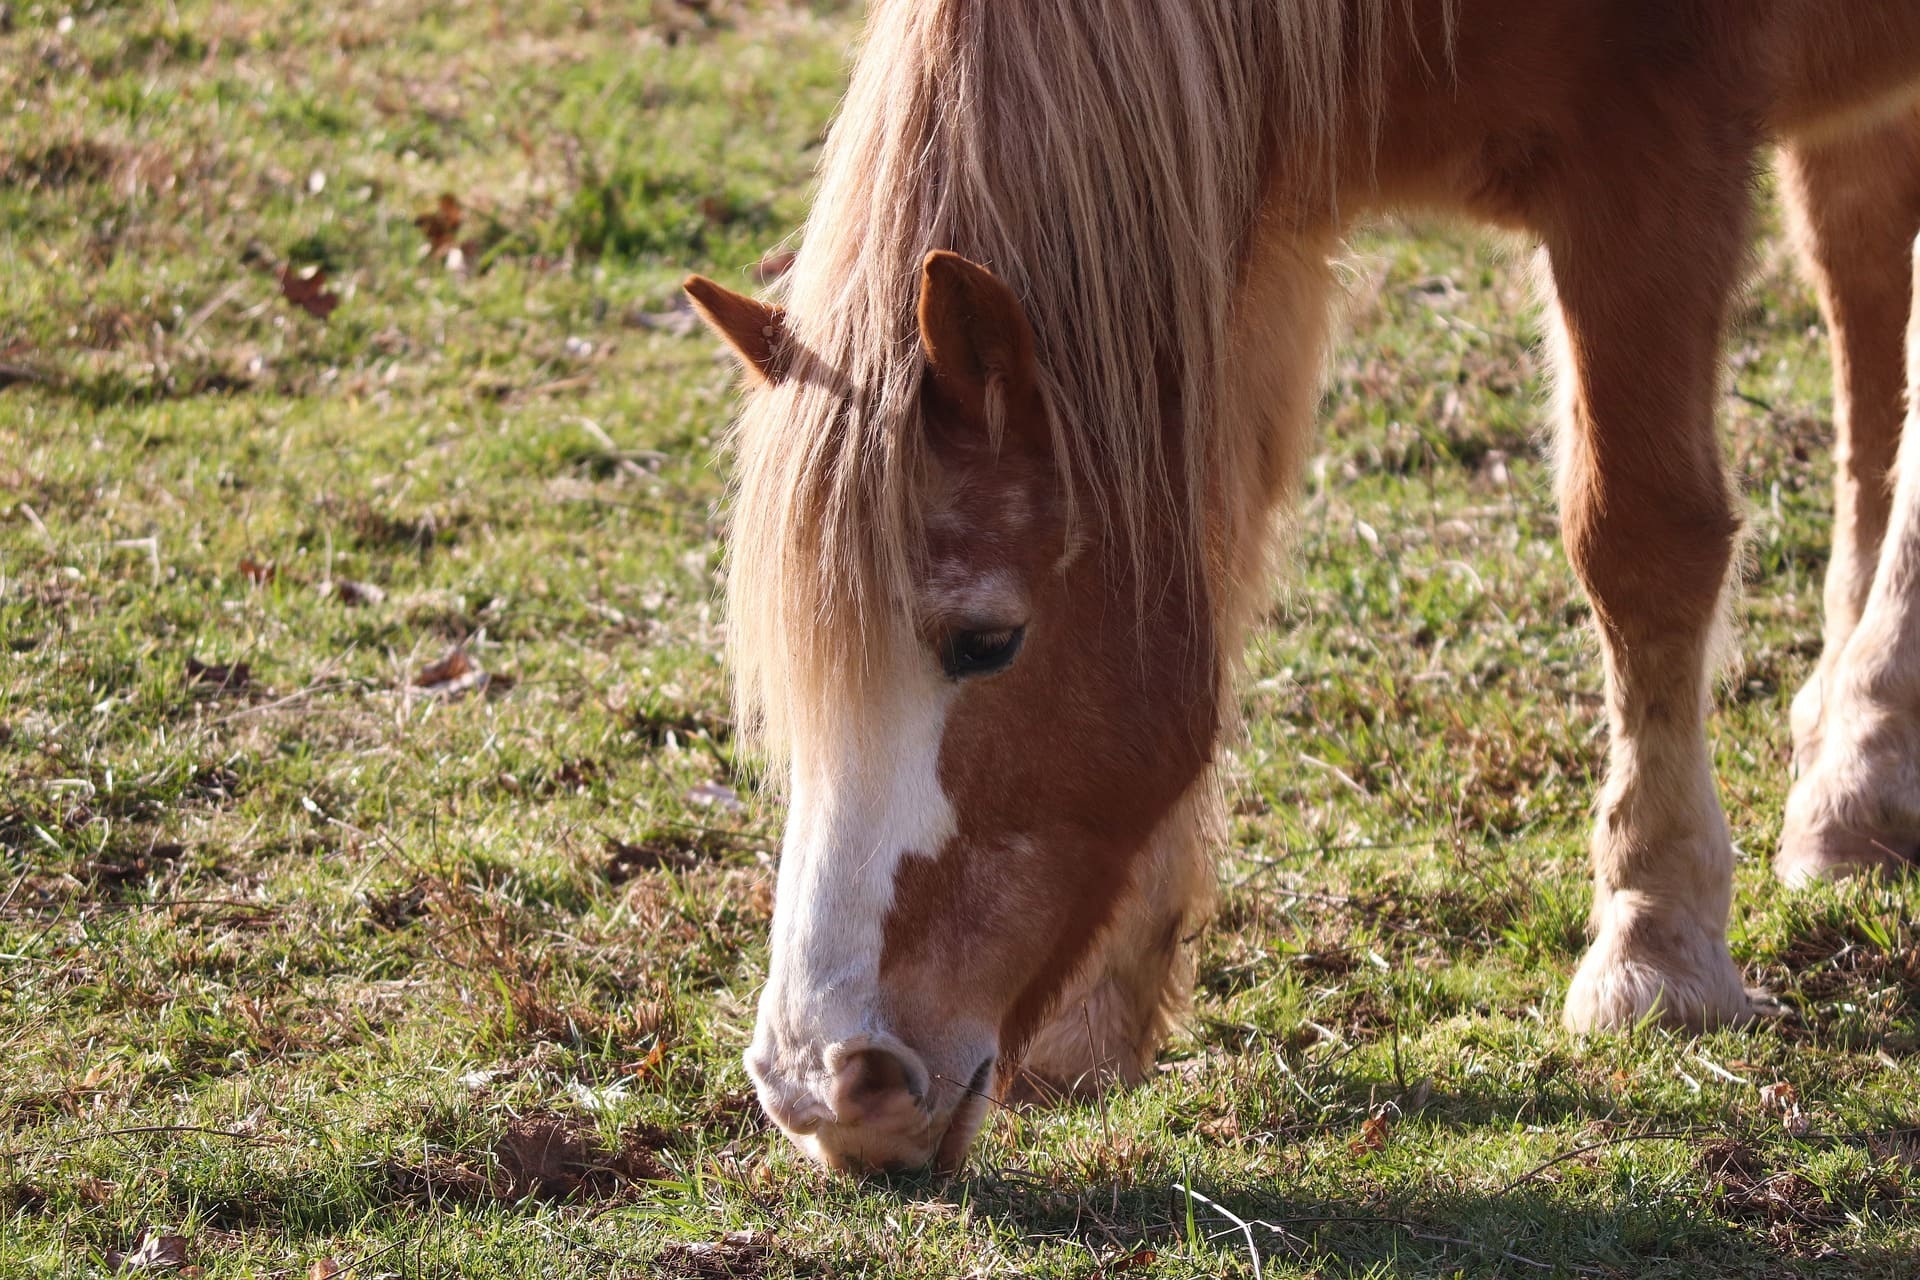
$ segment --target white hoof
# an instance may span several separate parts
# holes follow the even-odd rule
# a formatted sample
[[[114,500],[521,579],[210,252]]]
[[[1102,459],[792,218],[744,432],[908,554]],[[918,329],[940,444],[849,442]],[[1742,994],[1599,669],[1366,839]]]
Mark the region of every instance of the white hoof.
[[[1759,1013],[1722,938],[1683,915],[1615,915],[1586,952],[1569,989],[1563,1017],[1566,1027],[1578,1033],[1629,1028],[1650,1020],[1661,1025],[1698,1029],[1751,1020]]]

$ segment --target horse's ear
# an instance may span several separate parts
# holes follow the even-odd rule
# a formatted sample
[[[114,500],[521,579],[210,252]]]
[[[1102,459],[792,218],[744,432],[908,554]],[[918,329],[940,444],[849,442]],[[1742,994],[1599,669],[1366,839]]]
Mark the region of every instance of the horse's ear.
[[[1039,394],[1032,328],[1014,291],[987,268],[949,251],[933,251],[924,259],[918,308],[919,331],[934,392],[997,434],[1003,426],[1028,437],[1028,442],[1044,450],[1051,444]]]
[[[779,307],[736,293],[700,275],[691,275],[682,284],[699,317],[737,353],[750,377],[765,384],[777,384],[786,374],[785,312]]]

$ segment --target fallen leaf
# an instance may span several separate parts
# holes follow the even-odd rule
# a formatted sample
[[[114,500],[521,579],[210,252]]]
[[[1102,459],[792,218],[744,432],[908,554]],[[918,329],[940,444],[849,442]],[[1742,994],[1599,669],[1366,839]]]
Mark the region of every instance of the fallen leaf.
[[[333,1280],[346,1274],[346,1269],[329,1255],[314,1259],[309,1269],[309,1280]]]
[[[86,1177],[74,1185],[82,1199],[97,1207],[102,1207],[110,1203],[117,1189],[115,1184],[94,1177]],[[93,1076],[94,1072],[90,1070],[89,1077]],[[96,1066],[95,1071],[101,1070]]]
[[[666,1043],[665,1039],[659,1039],[643,1060],[629,1068],[629,1073],[638,1076],[646,1075],[659,1065],[664,1058],[666,1050]]]
[[[464,219],[464,212],[458,199],[451,193],[442,193],[435,208],[419,215],[413,221],[427,238],[431,255],[444,255],[457,248],[456,239]]]
[[[762,285],[773,284],[784,278],[792,268],[797,256],[793,250],[771,250],[760,259],[752,269],[752,275],[755,281]]]
[[[241,576],[254,585],[263,585],[274,580],[278,573],[277,566],[272,562],[261,563],[250,557],[243,557],[238,565]]]
[[[486,689],[490,680],[489,674],[470,658],[463,648],[454,647],[441,659],[423,668],[414,678],[413,686],[423,694],[444,698],[455,698],[472,691]]]
[[[665,311],[654,312],[630,311],[626,317],[626,323],[631,327],[667,333],[676,336],[686,336],[698,329],[699,321],[689,301],[682,295],[676,295]]]
[[[1390,1111],[1384,1107],[1375,1110],[1363,1124],[1360,1133],[1349,1145],[1350,1154],[1357,1156],[1370,1152],[1377,1152],[1384,1149],[1390,1136],[1392,1124]]]
[[[339,305],[340,299],[326,287],[327,281],[325,270],[317,266],[296,270],[290,263],[280,269],[278,278],[283,295],[292,303],[324,322]]]
[[[661,1258],[677,1260],[681,1268],[702,1276],[759,1275],[772,1251],[773,1237],[768,1232],[732,1231],[713,1242],[676,1243],[668,1245]]]
[[[158,1233],[148,1228],[133,1252],[124,1254],[111,1250],[106,1252],[105,1259],[110,1270],[170,1270],[183,1267],[186,1262],[188,1241],[183,1236]]]
[[[738,811],[744,807],[735,789],[723,783],[709,781],[698,784],[688,791],[686,798],[690,803],[730,811]]]
[[[373,584],[341,579],[336,579],[322,584],[319,589],[321,594],[330,596],[351,607],[380,604],[385,598],[386,594],[383,588]]]
[[[1811,1130],[1811,1121],[1801,1107],[1794,1087],[1788,1082],[1774,1082],[1760,1088],[1760,1100],[1763,1108],[1780,1116],[1782,1128],[1790,1137],[1802,1137]]]
[[[204,685],[227,690],[243,690],[251,684],[250,665],[244,661],[227,664],[204,663],[190,655],[185,662],[186,681],[191,685]]]

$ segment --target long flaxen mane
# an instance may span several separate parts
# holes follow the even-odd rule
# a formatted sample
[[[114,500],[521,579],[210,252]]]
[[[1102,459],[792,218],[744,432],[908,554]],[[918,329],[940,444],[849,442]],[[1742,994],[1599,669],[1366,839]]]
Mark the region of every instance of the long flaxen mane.
[[[818,743],[845,729],[879,636],[905,620],[919,538],[925,458],[919,406],[924,367],[914,321],[920,263],[932,248],[952,249],[988,266],[1014,289],[1028,312],[1073,520],[1097,522],[1099,534],[1135,541],[1159,505],[1196,513],[1233,424],[1217,421],[1233,294],[1261,195],[1262,153],[1279,128],[1329,149],[1357,83],[1361,110],[1372,110],[1388,0],[1014,0],[876,0],[853,80],[823,155],[820,188],[785,290],[787,377],[752,394],[733,437],[737,464],[729,570],[729,622],[739,728],[747,742],[778,760],[798,737]],[[1160,436],[1163,380],[1171,378],[1190,436],[1181,475],[1167,475]]]

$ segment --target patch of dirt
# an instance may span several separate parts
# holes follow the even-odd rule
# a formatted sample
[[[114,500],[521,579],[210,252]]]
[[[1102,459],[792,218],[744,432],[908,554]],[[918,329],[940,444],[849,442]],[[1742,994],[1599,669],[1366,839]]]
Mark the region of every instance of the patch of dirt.
[[[400,929],[431,913],[426,886],[417,882],[384,892],[367,895],[365,902],[369,916],[380,927],[389,931]]]
[[[1729,1139],[1708,1144],[1697,1160],[1698,1168],[1709,1177],[1712,1197],[1729,1219],[1789,1229],[1775,1236],[1790,1242],[1794,1228],[1826,1228],[1843,1222],[1846,1215],[1825,1200],[1819,1187],[1802,1175],[1792,1172],[1769,1173],[1759,1154],[1745,1144]]]
[[[723,860],[733,851],[735,838],[729,833],[694,827],[661,827],[648,831],[637,841],[630,842],[606,837],[607,858],[602,869],[609,883],[617,886],[627,883],[645,872],[660,870],[690,870],[703,864]]]
[[[630,1183],[671,1176],[657,1154],[668,1147],[670,1134],[647,1125],[626,1131],[617,1150],[603,1148],[596,1130],[583,1120],[546,1113],[511,1120],[483,1159],[460,1154],[430,1155],[423,1165],[392,1161],[385,1170],[394,1187],[407,1197],[467,1202],[536,1200],[555,1201],[604,1200],[619,1197]]]
[[[140,853],[122,852],[113,857],[99,858],[75,866],[75,874],[103,887],[116,889],[143,882],[155,875],[170,870],[187,852],[186,846],[175,843],[157,843]]]
[[[343,515],[348,535],[354,548],[370,551],[390,551],[409,548],[421,553],[456,543],[463,532],[473,524],[473,516],[466,511],[424,512],[414,517],[404,517],[381,511],[364,500],[349,505]]]
[[[751,1134],[769,1131],[771,1126],[753,1093],[748,1089],[719,1096],[706,1110],[703,1123],[707,1129],[737,1135]]]
[[[17,186],[27,190],[59,190],[76,185],[103,182],[112,176],[122,160],[121,152],[92,139],[67,139],[43,143],[0,154],[0,185]]]
[[[671,739],[678,742],[694,739],[704,739],[723,746],[731,737],[731,724],[725,718],[670,705],[650,705],[634,709],[630,717],[629,726],[649,749],[659,749]]]
[[[759,1277],[766,1274],[768,1264],[776,1254],[775,1238],[770,1232],[736,1231],[727,1233],[715,1241],[683,1243],[675,1242],[664,1246],[656,1260],[664,1275],[704,1280]]]

